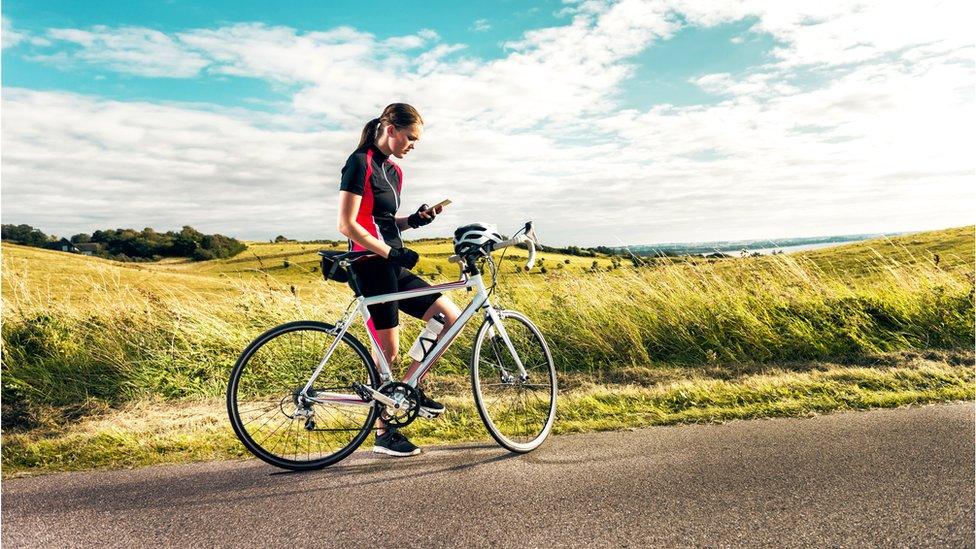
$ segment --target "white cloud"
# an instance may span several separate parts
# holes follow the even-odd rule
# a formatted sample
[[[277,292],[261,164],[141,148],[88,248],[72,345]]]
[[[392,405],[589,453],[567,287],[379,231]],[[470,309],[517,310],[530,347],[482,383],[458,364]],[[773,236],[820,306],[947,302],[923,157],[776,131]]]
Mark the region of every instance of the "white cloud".
[[[407,36],[402,36],[394,37],[384,40],[383,44],[394,49],[401,49],[406,50],[415,49],[425,45],[425,41],[421,37],[414,35],[409,35]]]
[[[33,59],[46,60],[60,64],[82,62],[102,66],[115,71],[151,77],[193,77],[211,62],[197,53],[186,49],[170,36],[152,29],[128,27],[114,28],[99,26],[88,31],[75,29],[50,29],[46,35],[50,41],[71,43],[81,48],[75,51],[62,51],[55,54],[39,54]]]
[[[421,29],[417,34],[422,38],[426,40],[431,41],[439,40],[439,36],[437,32],[436,32],[431,29]]]
[[[469,30],[476,32],[486,32],[491,29],[491,25],[487,19],[479,19],[474,21]]]
[[[2,22],[0,22],[0,33],[2,33],[2,48],[4,49],[18,45],[20,43],[29,37],[27,33],[14,30],[13,26],[9,19],[5,17],[2,17]]]
[[[187,224],[231,234],[256,235],[294,222],[308,226],[302,230],[323,234],[334,226],[323,218],[321,204],[328,200],[321,182],[326,167],[342,163],[350,136],[341,133],[274,130],[258,128],[254,121],[235,116],[147,103],[105,101],[77,95],[7,88],[4,97],[4,184],[3,219],[20,220],[61,232],[111,226],[147,226],[171,227]]]
[[[799,92],[799,88],[783,80],[783,75],[771,72],[760,72],[734,77],[728,73],[719,73],[707,74],[690,80],[706,92],[717,95],[726,95],[749,96],[756,98],[787,95]]]
[[[801,6],[785,3],[771,2],[758,9],[760,18],[757,29],[767,32],[788,45],[777,52],[781,65],[786,67],[811,64],[838,65],[878,59],[886,55],[895,54],[907,48],[925,46],[945,52],[954,50],[972,43],[971,23],[975,13],[973,3],[955,0],[928,6],[920,12],[920,6],[909,3],[879,1],[867,2],[826,2],[806,3]]]
[[[172,227],[185,223],[240,236],[334,237],[335,190],[342,161],[355,144],[362,124],[389,102],[403,100],[418,106],[428,124],[421,144],[405,161],[405,205],[451,198],[456,204],[422,235],[449,233],[452,226],[479,218],[509,227],[533,217],[553,243],[605,244],[802,235],[908,229],[972,223],[974,162],[971,158],[974,74],[972,41],[963,34],[968,5],[944,3],[906,32],[894,27],[908,12],[889,4],[819,4],[639,1],[569,3],[566,25],[531,31],[507,45],[507,56],[489,61],[466,57],[464,45],[444,43],[431,30],[384,40],[350,27],[307,33],[252,23],[159,36],[145,29],[101,29],[58,34],[81,48],[72,56],[108,66],[134,43],[172,53],[159,70],[201,71],[257,77],[296,86],[289,110],[276,119],[244,111],[206,112],[199,106],[120,103],[65,94],[4,90],[4,217],[63,232],[117,225]],[[702,74],[692,80],[719,102],[689,107],[655,106],[646,110],[619,110],[613,98],[635,69],[630,58],[656,40],[667,40],[684,25],[713,25],[755,17],[753,32],[771,33],[781,44],[774,63],[741,73]],[[66,205],[79,194],[87,197],[84,211]],[[321,120],[343,129],[317,132]]]

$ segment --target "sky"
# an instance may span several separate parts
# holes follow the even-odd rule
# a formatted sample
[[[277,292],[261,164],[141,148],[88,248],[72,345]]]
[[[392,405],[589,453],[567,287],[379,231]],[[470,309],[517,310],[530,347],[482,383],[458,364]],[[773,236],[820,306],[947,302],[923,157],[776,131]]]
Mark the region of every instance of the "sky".
[[[0,217],[4,223],[26,223],[61,237],[110,227],[177,229],[184,225],[246,239],[268,239],[280,234],[299,239],[341,238],[336,228],[339,170],[357,144],[363,125],[393,101],[411,103],[426,120],[422,139],[400,164],[404,172],[402,214],[449,197],[453,203],[434,223],[405,238],[447,236],[457,226],[476,221],[494,223],[507,235],[532,219],[544,245],[621,245],[912,231],[966,225],[976,222],[975,37],[972,2],[814,2],[687,0],[424,2],[422,8],[401,2],[99,1],[5,0],[2,5],[2,68]]]

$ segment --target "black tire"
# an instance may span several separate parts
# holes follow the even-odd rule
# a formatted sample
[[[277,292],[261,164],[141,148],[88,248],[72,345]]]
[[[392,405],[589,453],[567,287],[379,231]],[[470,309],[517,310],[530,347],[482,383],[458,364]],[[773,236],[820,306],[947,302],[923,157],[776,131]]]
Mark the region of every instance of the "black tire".
[[[477,332],[473,345],[470,368],[476,407],[488,431],[501,446],[515,453],[524,453],[535,449],[545,441],[555,420],[557,388],[555,367],[548,347],[540,331],[526,316],[514,311],[497,311],[529,378],[524,382],[519,381],[519,372],[508,347],[492,328],[491,319],[487,317]],[[495,337],[488,335],[494,331]]]
[[[297,396],[336,337],[331,324],[312,321],[297,321],[277,326],[260,335],[241,354],[231,372],[227,393],[227,404],[230,420],[236,434],[248,450],[257,457],[274,466],[292,470],[306,470],[322,468],[342,460],[360,446],[372,430],[378,413],[375,406],[353,406],[313,403],[306,405],[315,423],[309,430],[306,418],[293,414],[298,405]],[[354,382],[378,388],[379,379],[370,353],[355,337],[346,333],[323,370],[312,386],[313,390],[356,394],[350,386]]]

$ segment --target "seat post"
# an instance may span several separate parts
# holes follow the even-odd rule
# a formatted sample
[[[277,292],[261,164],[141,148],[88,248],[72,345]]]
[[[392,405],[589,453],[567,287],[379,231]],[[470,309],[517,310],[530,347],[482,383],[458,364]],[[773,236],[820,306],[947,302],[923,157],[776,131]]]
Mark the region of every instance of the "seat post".
[[[362,294],[359,284],[357,274],[356,276],[355,270],[351,262],[347,268],[349,275],[349,285],[353,290],[356,297],[360,297]]]

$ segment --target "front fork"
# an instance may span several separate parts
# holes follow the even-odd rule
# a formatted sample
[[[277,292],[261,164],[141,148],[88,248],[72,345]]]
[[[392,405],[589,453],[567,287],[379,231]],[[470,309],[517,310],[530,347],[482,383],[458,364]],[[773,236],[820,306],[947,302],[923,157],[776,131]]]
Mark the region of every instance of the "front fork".
[[[494,332],[496,330],[507,347],[517,366],[519,374],[520,381],[524,383],[528,380],[528,376],[524,366],[509,337],[501,321],[501,317],[493,307],[487,306],[487,316],[490,320],[487,337],[491,340],[495,337]],[[501,364],[498,365],[502,368],[502,382],[506,382],[514,381]]]

